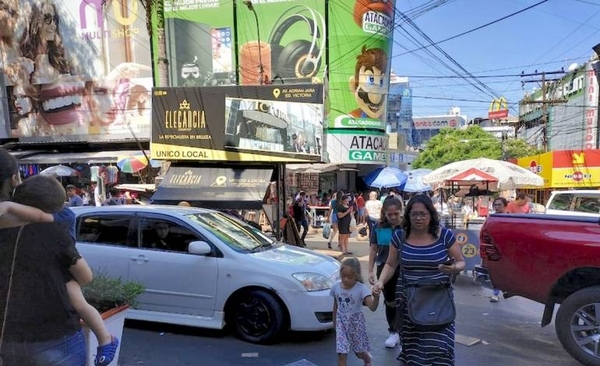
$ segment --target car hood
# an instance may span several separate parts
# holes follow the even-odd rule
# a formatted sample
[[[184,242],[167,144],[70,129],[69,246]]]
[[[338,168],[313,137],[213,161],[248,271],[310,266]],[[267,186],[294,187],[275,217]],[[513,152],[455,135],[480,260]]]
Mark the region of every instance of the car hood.
[[[268,262],[274,266],[283,267],[290,273],[303,272],[315,272],[320,273],[328,277],[332,277],[336,275],[339,270],[340,264],[337,260],[329,256],[314,252],[310,250],[288,245],[281,245],[268,250],[251,254],[257,260]]]

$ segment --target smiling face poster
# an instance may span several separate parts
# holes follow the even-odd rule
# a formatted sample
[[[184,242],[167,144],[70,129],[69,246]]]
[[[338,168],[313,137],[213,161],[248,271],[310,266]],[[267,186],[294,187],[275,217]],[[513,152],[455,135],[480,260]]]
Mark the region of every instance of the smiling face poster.
[[[152,84],[150,45],[146,30],[144,9],[139,0],[113,0],[104,5],[102,0],[5,0],[6,10],[0,17],[3,55],[4,89],[5,98],[3,107],[9,117],[4,130],[5,135],[27,142],[146,139],[150,137],[150,91]]]

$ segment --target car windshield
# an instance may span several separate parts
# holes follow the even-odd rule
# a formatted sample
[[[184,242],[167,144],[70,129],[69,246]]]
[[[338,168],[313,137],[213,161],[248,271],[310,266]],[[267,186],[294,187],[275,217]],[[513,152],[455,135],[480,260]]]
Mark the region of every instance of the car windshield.
[[[249,251],[272,246],[274,242],[269,238],[257,229],[238,220],[221,213],[215,212],[186,215],[187,217],[216,236],[227,245],[237,251]]]

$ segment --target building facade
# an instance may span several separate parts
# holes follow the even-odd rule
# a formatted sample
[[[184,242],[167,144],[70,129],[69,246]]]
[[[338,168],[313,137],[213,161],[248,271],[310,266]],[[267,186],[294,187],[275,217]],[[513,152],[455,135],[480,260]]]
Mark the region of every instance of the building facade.
[[[414,129],[413,141],[416,147],[423,148],[430,139],[439,133],[442,128],[461,128],[466,126],[467,116],[465,115],[461,115],[460,107],[454,107],[450,109],[449,113],[445,115],[413,117]]]
[[[387,121],[388,131],[391,133],[397,133],[404,137],[405,145],[409,147],[415,146],[413,136],[415,132],[413,121],[412,98],[412,89],[409,83],[409,78],[396,76],[392,71],[388,96]]]

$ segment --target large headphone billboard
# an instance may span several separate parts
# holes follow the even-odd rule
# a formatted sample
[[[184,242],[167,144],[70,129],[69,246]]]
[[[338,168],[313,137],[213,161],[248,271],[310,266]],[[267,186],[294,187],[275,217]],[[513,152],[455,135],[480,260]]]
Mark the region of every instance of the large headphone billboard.
[[[316,75],[320,66],[324,48],[326,29],[326,24],[323,16],[318,12],[304,5],[296,5],[284,12],[276,21],[268,38],[271,49],[272,71],[272,79],[276,77],[284,78],[310,78]],[[305,22],[312,37],[311,41],[301,39],[293,41],[285,45],[281,44],[282,39],[288,30],[298,22]]]

